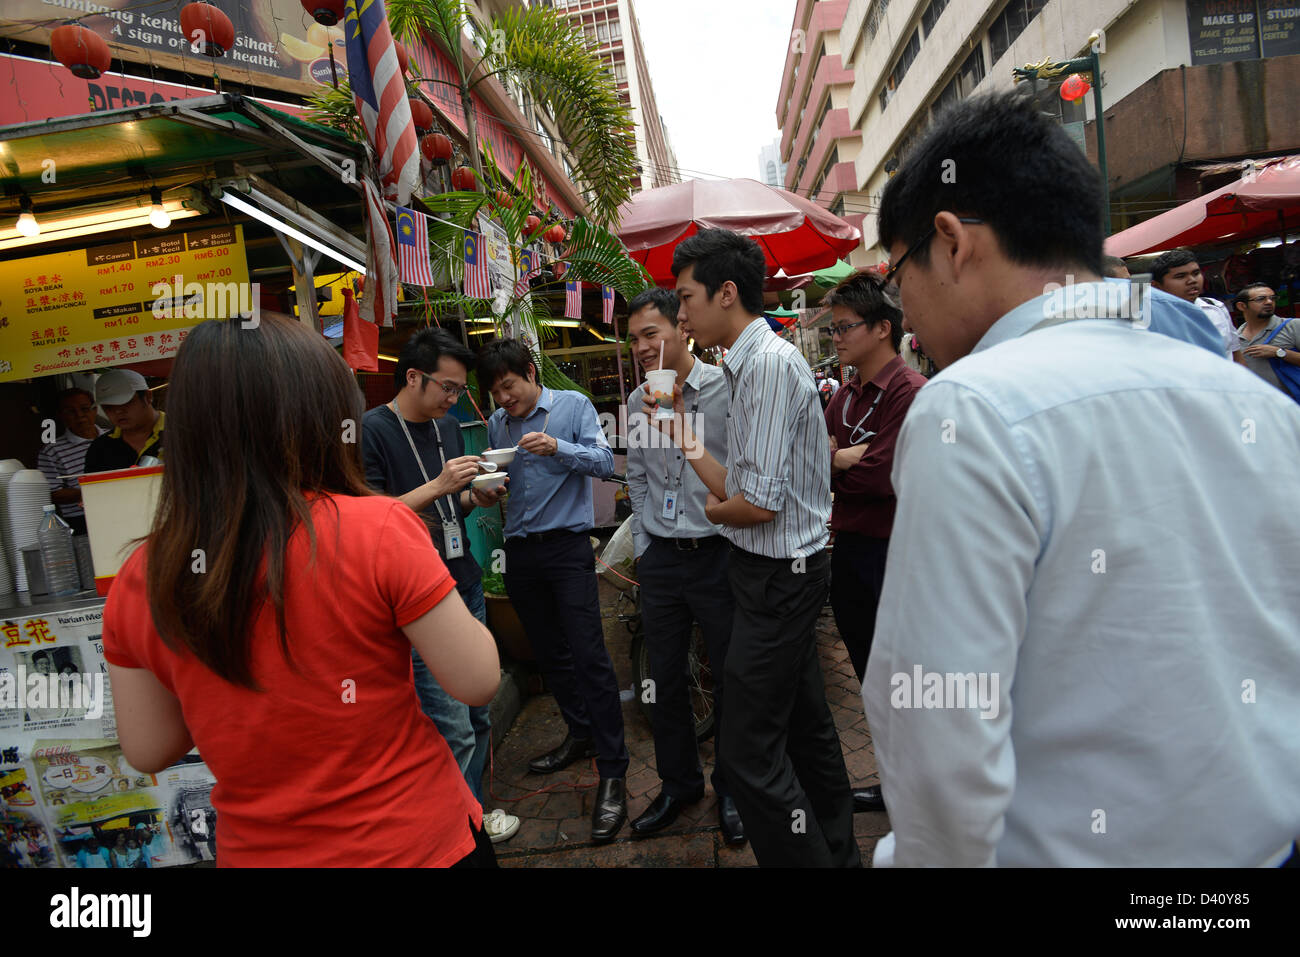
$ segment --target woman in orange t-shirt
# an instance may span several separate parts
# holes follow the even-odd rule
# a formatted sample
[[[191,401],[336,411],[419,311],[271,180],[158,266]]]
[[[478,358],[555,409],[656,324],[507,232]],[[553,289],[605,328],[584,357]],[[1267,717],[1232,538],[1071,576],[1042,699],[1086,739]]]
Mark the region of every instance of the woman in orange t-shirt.
[[[472,706],[489,703],[499,684],[499,663],[492,637],[465,607],[422,522],[401,501],[372,494],[365,485],[355,433],[364,409],[351,372],[320,336],[290,318],[262,313],[260,326],[245,330],[238,321],[205,321],[190,333],[177,355],[168,395],[168,458],[151,535],[126,561],[107,597],[103,637],[123,754],[133,767],[151,773],[172,765],[195,745],[218,781],[211,798],[218,814],[217,861],[226,866],[496,866],[481,814],[444,740],[420,709],[412,681],[410,648],[413,644],[446,692]]]

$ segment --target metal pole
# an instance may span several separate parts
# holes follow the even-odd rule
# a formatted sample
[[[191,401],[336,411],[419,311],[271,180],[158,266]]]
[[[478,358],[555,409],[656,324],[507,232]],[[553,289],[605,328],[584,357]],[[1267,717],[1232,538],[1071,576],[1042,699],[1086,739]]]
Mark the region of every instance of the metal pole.
[[[1109,185],[1103,107],[1101,88],[1101,71],[1098,53],[1094,44],[1090,51],[1090,57],[1094,82],[1093,88],[1096,122],[1098,157],[1099,168],[1102,182],[1103,214],[1103,226],[1105,235],[1109,236],[1111,232],[1111,220],[1109,200]]]
[[[613,327],[614,337],[616,345],[616,357],[618,374],[620,401],[621,406],[626,406],[626,392],[624,378],[624,370],[622,360],[622,350],[618,332],[617,318],[616,314],[611,316]]]

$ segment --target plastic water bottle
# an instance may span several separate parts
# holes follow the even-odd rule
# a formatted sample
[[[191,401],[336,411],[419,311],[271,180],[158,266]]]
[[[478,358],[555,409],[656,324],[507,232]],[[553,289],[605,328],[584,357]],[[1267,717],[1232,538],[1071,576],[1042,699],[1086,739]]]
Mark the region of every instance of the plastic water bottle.
[[[73,530],[58,516],[55,505],[44,505],[44,514],[39,528],[38,537],[48,595],[61,596],[77,593],[80,589],[80,581],[73,542]]]

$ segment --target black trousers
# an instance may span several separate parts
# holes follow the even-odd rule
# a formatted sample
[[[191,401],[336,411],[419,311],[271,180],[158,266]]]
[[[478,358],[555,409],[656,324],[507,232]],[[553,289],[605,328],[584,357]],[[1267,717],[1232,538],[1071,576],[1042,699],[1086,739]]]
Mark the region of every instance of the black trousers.
[[[498,868],[494,848],[485,828],[480,823],[475,833],[475,847],[473,851],[450,866],[453,869],[484,868]],[[473,830],[473,822],[470,826]]]
[[[824,551],[805,560],[770,559],[733,548],[728,574],[736,604],[734,626],[726,663],[728,719],[721,744],[732,794],[760,866],[860,867],[861,861],[853,830],[853,802],[838,735],[828,706],[816,648],[815,623],[827,593],[828,557]]]
[[[719,536],[693,550],[680,550],[671,539],[654,537],[637,565],[642,622],[654,684],[652,718],[657,769],[667,795],[687,801],[699,798],[704,792],[703,770],[700,762],[691,705],[688,657],[694,622],[698,620],[705,638],[713,680],[715,741],[722,740],[724,668],[733,625],[733,600],[727,574],[730,544]],[[714,791],[718,796],[728,796],[724,761],[718,755],[711,780]],[[638,695],[644,695],[647,689],[634,689]]]
[[[836,534],[831,561],[831,588],[830,599],[837,627],[860,683],[865,676],[884,579],[889,540],[842,532]]]
[[[582,739],[592,739],[598,753],[597,768],[602,778],[625,778],[630,760],[625,745],[620,692],[611,659],[605,647],[593,550],[587,533],[564,532],[541,543],[514,538],[506,542],[505,586],[572,736]]]

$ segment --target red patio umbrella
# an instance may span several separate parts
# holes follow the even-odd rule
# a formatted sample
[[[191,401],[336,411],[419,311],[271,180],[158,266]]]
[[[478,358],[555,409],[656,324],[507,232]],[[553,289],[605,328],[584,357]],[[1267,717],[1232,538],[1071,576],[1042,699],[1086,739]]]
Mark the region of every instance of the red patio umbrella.
[[[1113,235],[1105,243],[1105,253],[1122,257],[1179,247],[1222,243],[1284,233],[1289,223],[1293,230],[1300,222],[1300,156],[1293,155],[1277,159],[1237,181]]]
[[[671,262],[676,245],[705,228],[725,228],[754,238],[764,250],[769,278],[782,269],[787,276],[797,276],[830,266],[857,247],[861,239],[860,230],[802,196],[749,179],[724,180],[693,180],[640,192],[620,208],[620,236],[633,258],[646,266],[657,285],[673,285]]]

